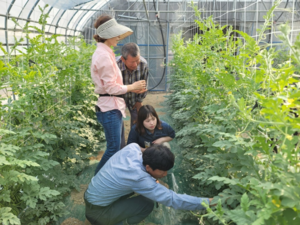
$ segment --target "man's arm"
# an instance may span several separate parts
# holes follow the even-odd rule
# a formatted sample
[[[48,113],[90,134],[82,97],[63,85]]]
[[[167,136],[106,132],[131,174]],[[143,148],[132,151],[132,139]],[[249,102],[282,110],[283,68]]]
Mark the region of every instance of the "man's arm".
[[[201,210],[206,208],[201,204],[204,200],[209,206],[210,200],[209,198],[201,198],[183,194],[178,194],[173,191],[168,189],[162,185],[155,182],[155,180],[150,177],[146,178],[145,176],[145,178],[141,180],[137,180],[136,182],[132,184],[133,186],[132,190],[135,192],[140,194],[152,200],[160,203],[167,206],[172,207],[175,209],[192,210]]]
[[[136,109],[138,113],[139,111],[139,110],[142,106],[142,102],[136,102],[134,106],[133,105],[133,109]]]
[[[162,137],[157,139],[152,142],[154,144],[162,144],[164,142],[168,142],[174,139],[168,136],[165,137]]]

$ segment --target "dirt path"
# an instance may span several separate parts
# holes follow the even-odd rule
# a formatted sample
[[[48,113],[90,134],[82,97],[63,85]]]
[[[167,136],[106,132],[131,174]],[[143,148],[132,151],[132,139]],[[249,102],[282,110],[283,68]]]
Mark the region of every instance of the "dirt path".
[[[158,115],[162,115],[164,113],[158,109],[163,107],[163,105],[161,105],[165,100],[165,96],[168,95],[164,92],[149,92],[143,102],[143,105],[147,105],[145,104],[151,105],[157,110],[158,114]],[[76,191],[77,190],[72,191],[71,195],[71,199],[72,199],[74,205],[84,205],[84,202],[83,195],[88,185],[89,184],[82,184],[80,187],[80,192]],[[64,222],[60,225],[89,225],[90,223],[86,221],[84,222],[72,217],[69,218],[63,221]],[[127,110],[126,114],[127,116],[125,120],[124,119],[125,131],[125,136],[126,142],[130,129],[130,114],[128,110]],[[99,153],[97,157],[92,159],[100,160],[105,150],[106,149],[102,149]],[[141,222],[140,225],[156,225],[152,223],[147,223]]]

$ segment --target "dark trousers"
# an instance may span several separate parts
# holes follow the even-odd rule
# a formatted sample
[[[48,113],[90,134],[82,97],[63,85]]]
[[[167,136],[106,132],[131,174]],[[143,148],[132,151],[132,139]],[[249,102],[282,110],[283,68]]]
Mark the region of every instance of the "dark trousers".
[[[137,111],[136,109],[130,110],[128,107],[128,109],[130,113],[131,118],[130,129],[131,129],[134,123],[135,121],[136,123],[137,117]],[[124,121],[122,125],[121,141],[121,149],[126,146],[125,140],[125,136]]]
[[[112,225],[131,224],[129,225],[137,224],[147,217],[152,211],[155,203],[151,200],[140,195],[135,197],[129,198],[125,198],[129,196],[125,196],[109,205],[104,207],[91,204],[85,200],[86,208],[86,217],[92,225]]]

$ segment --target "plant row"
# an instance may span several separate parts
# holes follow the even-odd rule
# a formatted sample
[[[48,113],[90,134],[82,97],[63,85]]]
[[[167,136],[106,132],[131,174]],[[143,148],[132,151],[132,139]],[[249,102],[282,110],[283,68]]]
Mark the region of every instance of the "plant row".
[[[93,103],[98,99],[93,93],[93,88],[90,76],[90,61],[94,46],[87,46],[81,38],[70,38],[68,44],[57,42],[57,35],[46,36],[44,30],[48,15],[43,13],[45,9],[39,9],[43,12],[39,22],[40,27],[27,25],[22,27],[24,36],[28,41],[28,47],[23,50],[17,50],[23,39],[17,40],[11,51],[15,56],[7,52],[0,46],[5,56],[0,62],[0,90],[12,92],[14,96],[2,96],[2,100],[7,100],[6,104],[0,105],[0,206],[0,224],[48,224],[66,214],[63,198],[74,188],[79,188],[77,176],[88,164],[92,154],[99,149],[99,144],[105,138],[102,129],[96,122]],[[34,29],[36,34],[33,38],[28,29]]]
[[[214,201],[217,205],[201,216],[201,220],[206,220],[206,224],[295,224],[300,224],[300,190],[299,131],[300,125],[299,112],[300,106],[299,102],[300,46],[300,35],[292,45],[290,31],[288,25],[281,25],[280,30],[281,50],[277,50],[264,41],[266,29],[272,25],[269,21],[278,2],[273,7],[265,17],[265,23],[260,31],[257,40],[243,32],[234,30],[229,26],[220,26],[214,23],[212,18],[196,21],[202,34],[196,34],[191,41],[184,42],[180,34],[175,36],[173,40],[173,46],[174,58],[172,62],[173,72],[171,83],[172,93],[168,100],[177,129],[177,138],[182,148],[177,169],[187,180],[193,180],[185,184],[190,193],[200,196],[210,197],[217,196]],[[275,64],[275,60],[281,63]]]

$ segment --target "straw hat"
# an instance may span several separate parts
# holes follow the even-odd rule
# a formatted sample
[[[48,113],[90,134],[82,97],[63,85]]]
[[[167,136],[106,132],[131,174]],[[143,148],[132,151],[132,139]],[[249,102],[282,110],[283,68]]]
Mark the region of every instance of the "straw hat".
[[[132,34],[133,32],[131,29],[123,25],[116,23],[118,22],[114,19],[111,19],[106,22],[100,25],[96,30],[96,32],[100,38],[107,39],[109,39],[115,37],[120,36],[120,40],[121,40]]]

